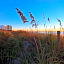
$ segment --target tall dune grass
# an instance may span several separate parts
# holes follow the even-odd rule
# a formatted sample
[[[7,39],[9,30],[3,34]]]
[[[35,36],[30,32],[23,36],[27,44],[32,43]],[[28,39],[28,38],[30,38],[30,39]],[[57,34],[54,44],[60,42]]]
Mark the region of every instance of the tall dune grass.
[[[46,34],[32,33],[27,32],[23,31],[1,31],[0,34],[0,55],[1,53],[0,58],[2,64],[5,62],[7,63],[7,62],[11,63],[10,62],[9,60],[5,61],[4,62],[4,58],[7,59],[11,58],[13,60],[14,62],[14,60],[19,58],[19,62],[21,62],[23,64],[51,64],[49,63],[54,64],[54,61],[52,59],[56,59],[58,60],[54,60],[58,63],[61,63],[59,62],[63,60],[62,56],[63,58],[64,56],[63,52],[64,54],[64,48],[61,48],[58,53],[58,50],[57,52],[58,43],[57,36],[54,34]],[[63,44],[63,40],[62,35],[60,38],[62,39],[60,39]],[[62,43],[61,45],[63,46]],[[60,58],[61,56],[61,60]]]

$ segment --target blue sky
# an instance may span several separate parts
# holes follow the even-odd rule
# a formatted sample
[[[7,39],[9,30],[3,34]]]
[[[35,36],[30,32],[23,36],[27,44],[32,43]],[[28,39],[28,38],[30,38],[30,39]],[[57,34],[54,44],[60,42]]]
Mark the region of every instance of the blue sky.
[[[47,27],[51,27],[49,26],[53,27],[55,25],[57,27],[59,27],[59,23],[57,22],[56,18],[60,18],[58,19],[62,20],[62,24],[64,25],[64,0],[0,0],[0,25],[11,25],[16,28],[31,28],[31,26],[30,22],[28,23],[23,24],[23,23],[20,17],[16,11],[16,8],[19,8],[24,14],[27,18],[29,22],[31,20],[29,14],[29,12],[33,12],[32,13],[35,18],[36,22],[40,21],[39,22],[39,28],[45,28],[43,26],[45,22],[43,18],[43,13],[45,15],[46,19],[45,18]],[[50,19],[50,24],[47,20],[48,16]]]

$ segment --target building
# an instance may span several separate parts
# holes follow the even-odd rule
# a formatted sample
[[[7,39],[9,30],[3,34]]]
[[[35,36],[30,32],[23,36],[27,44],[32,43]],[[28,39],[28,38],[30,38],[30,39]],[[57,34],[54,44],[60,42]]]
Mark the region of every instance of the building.
[[[3,30],[12,30],[12,26],[10,25],[5,25],[7,26],[1,25],[0,24],[0,29]]]
[[[4,27],[4,25],[0,25],[0,29],[2,30],[6,29]]]
[[[12,30],[12,26],[8,25],[6,27],[5,25],[5,30]]]

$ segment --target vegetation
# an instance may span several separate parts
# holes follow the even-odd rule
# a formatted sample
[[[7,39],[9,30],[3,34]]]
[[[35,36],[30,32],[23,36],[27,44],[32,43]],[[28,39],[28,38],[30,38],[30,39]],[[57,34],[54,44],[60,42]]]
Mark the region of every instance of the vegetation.
[[[64,64],[63,60],[64,62],[64,49],[62,46],[60,50],[58,47],[58,43],[57,36],[52,34],[45,34],[31,33],[23,31],[0,31],[0,63],[3,64],[56,64],[54,63],[59,64]],[[62,43],[63,41],[62,37],[61,39],[60,39]]]

